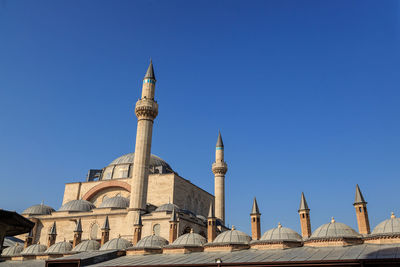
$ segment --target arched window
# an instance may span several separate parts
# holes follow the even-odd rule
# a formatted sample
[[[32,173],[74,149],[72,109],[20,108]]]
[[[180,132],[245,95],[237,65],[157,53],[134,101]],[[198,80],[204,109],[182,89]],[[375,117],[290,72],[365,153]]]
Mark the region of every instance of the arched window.
[[[160,234],[160,227],[161,229],[160,224],[155,224],[153,227],[153,231],[155,235],[159,236]]]
[[[96,240],[97,239],[98,227],[97,223],[96,223],[92,225],[90,233],[90,239]]]

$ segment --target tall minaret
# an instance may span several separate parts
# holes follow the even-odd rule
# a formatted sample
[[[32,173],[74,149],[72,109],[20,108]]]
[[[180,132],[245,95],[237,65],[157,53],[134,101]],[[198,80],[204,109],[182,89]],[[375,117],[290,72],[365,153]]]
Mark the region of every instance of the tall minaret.
[[[353,205],[355,207],[357,220],[359,231],[360,234],[364,234],[365,235],[370,234],[370,227],[367,209],[367,203],[364,198],[358,185],[357,183],[356,188],[355,201]]]
[[[298,212],[300,217],[300,221],[301,227],[302,236],[304,239],[310,237],[312,233],[311,231],[310,212],[310,210],[307,203],[303,191],[301,195],[301,199],[300,206]]]
[[[212,165],[212,170],[215,176],[215,193],[214,191],[215,199],[215,217],[219,219],[224,225],[225,219],[225,175],[228,169],[227,165],[224,160],[224,147],[221,135],[221,133],[219,133],[217,142],[216,147],[216,152],[215,161]]]
[[[132,189],[130,199],[130,204],[129,208],[130,214],[128,221],[129,225],[128,227],[132,227],[134,223],[137,219],[138,213],[145,210],[146,206],[148,182],[148,177],[150,157],[151,150],[152,136],[153,122],[158,114],[158,105],[154,99],[155,91],[155,85],[156,81],[154,73],[152,61],[151,61],[143,80],[142,93],[141,99],[138,100],[135,107],[135,113],[138,118],[135,151],[134,158],[133,173],[131,183],[131,187]]]

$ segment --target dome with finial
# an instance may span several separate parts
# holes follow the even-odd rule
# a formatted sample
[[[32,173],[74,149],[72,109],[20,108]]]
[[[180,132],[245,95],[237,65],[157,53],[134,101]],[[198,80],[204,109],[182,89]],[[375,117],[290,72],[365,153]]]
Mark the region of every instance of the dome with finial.
[[[225,231],[218,235],[213,242],[213,244],[240,244],[248,244],[251,240],[250,236],[249,236],[243,232],[236,230],[234,226],[233,225],[231,230]]]
[[[45,252],[47,254],[63,254],[68,252],[71,251],[72,247],[71,243],[64,240],[63,242],[59,242],[54,244],[48,248]]]
[[[181,210],[178,206],[172,203],[166,203],[168,204],[164,204],[155,209],[155,212],[173,212],[171,211],[175,210],[175,212],[180,212]]]
[[[46,251],[47,247],[46,246],[39,243],[38,244],[34,244],[29,246],[22,251],[21,254],[22,255],[33,255],[42,254]]]
[[[345,224],[338,222],[337,223],[333,217],[332,216],[331,222],[323,225],[317,228],[312,234],[310,238],[310,239],[319,238],[339,238],[337,237],[344,238],[344,237],[351,238],[358,238],[362,235],[359,234],[353,229],[349,226]]]
[[[103,245],[100,248],[100,250],[124,250],[131,246],[131,243],[127,240],[119,236],[118,238],[115,238],[108,241]]]
[[[147,236],[142,238],[135,246],[135,248],[160,248],[168,244],[168,241],[162,237],[154,234]]]
[[[45,205],[43,203],[35,205],[29,207],[22,212],[21,214],[24,215],[48,215],[55,211],[52,207]]]
[[[116,197],[112,197],[105,200],[100,204],[98,208],[125,208],[129,207],[129,199],[121,196],[114,196]]]
[[[372,235],[385,235],[400,234],[400,218],[396,218],[396,217],[392,211],[391,216],[391,217],[392,218],[385,220],[377,225],[372,232]]]
[[[185,234],[178,237],[172,244],[174,246],[201,246],[205,244],[206,243],[206,239],[202,236],[199,234],[193,232],[193,229],[191,229],[190,233]]]
[[[99,250],[100,246],[100,243],[95,240],[85,240],[80,243],[75,247],[71,250],[74,252],[81,252],[92,251]]]
[[[295,231],[289,228],[284,227],[279,223],[278,222],[278,226],[265,232],[260,239],[260,240],[265,241],[302,241],[302,237]]]
[[[84,212],[89,211],[95,208],[96,208],[94,204],[86,200],[81,199],[79,200],[72,200],[64,204],[58,211],[65,211]]]
[[[23,246],[16,242],[15,245],[8,247],[3,250],[1,254],[2,257],[9,257],[16,256],[20,255],[23,250]]]

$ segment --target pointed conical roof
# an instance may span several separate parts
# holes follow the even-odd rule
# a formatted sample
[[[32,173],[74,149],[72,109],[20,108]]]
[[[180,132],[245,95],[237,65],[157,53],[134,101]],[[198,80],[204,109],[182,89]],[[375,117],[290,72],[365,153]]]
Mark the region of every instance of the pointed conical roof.
[[[224,147],[221,134],[219,131],[218,139],[217,140],[216,147]]]
[[[82,227],[81,220],[79,217],[79,220],[77,222],[76,227],[74,231],[75,232],[82,232]]]
[[[153,67],[152,60],[150,60],[150,63],[146,73],[144,79],[152,79],[156,80],[155,78],[154,71]]]
[[[309,210],[308,204],[307,203],[303,192],[302,191],[301,198],[301,199],[299,211],[302,210]]]
[[[175,208],[173,208],[171,216],[170,222],[177,222],[177,217],[176,213]]]
[[[213,209],[213,204],[211,201],[209,209],[208,218],[215,218],[214,207]]]
[[[360,203],[367,204],[367,203],[364,198],[362,194],[358,184],[356,186],[355,200],[354,204],[358,204]]]
[[[108,216],[106,216],[104,223],[101,229],[102,230],[110,230],[110,228]]]
[[[254,196],[253,204],[252,208],[251,215],[256,215],[254,214],[260,215],[260,214],[257,202],[255,197]]]
[[[135,225],[142,226],[142,219],[141,214],[139,211],[138,216],[136,216],[136,220],[134,224]]]
[[[56,227],[56,223],[55,220],[50,230],[49,234],[52,235],[56,235],[57,234]]]

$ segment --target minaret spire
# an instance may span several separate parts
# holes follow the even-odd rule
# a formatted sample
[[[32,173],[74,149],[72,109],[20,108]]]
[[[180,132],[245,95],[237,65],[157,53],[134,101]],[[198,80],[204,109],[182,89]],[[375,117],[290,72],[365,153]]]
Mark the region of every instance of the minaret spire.
[[[300,218],[301,229],[303,238],[307,238],[311,236],[312,232],[311,231],[310,210],[307,203],[303,192],[302,191],[301,197],[300,206],[298,211]]]
[[[250,214],[251,218],[251,222],[252,238],[254,240],[259,240],[261,236],[260,218],[261,214],[259,211],[258,205],[255,197],[254,197],[252,209]]]
[[[359,231],[359,233],[365,235],[370,234],[370,227],[368,214],[367,207],[367,203],[364,198],[362,194],[358,184],[356,185],[355,200],[355,201],[353,205],[355,208],[357,220]]]
[[[228,169],[226,162],[224,160],[224,147],[221,134],[219,131],[216,146],[215,162],[212,165],[212,170],[214,174],[215,178],[215,193],[214,191],[215,199],[215,215],[224,225],[225,221],[225,175]]]
[[[154,120],[158,114],[158,103],[154,100],[155,90],[155,85],[156,81],[154,72],[153,64],[151,60],[145,76],[143,80],[142,93],[141,99],[138,100],[135,106],[135,113],[138,120],[137,124],[137,128],[135,149],[134,160],[131,183],[132,193],[131,191],[130,202],[127,218],[127,226],[132,228],[132,236],[134,235],[134,231],[133,227],[138,218],[140,212],[145,212],[146,208],[148,183],[149,167],[151,151],[153,124]]]

